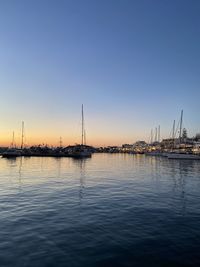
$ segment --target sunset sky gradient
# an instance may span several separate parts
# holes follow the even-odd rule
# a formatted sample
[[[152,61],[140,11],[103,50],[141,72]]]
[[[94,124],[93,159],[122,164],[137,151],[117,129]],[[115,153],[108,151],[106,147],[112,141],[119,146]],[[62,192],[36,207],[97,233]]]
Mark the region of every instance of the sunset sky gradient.
[[[178,121],[182,108],[184,112],[184,125],[187,129],[190,137],[200,131],[200,1],[170,0],[128,0],[124,1],[116,0],[61,0],[57,1],[47,0],[1,0],[0,5],[0,145],[9,145],[12,138],[12,131],[15,131],[16,140],[19,144],[21,121],[25,121],[26,139],[27,144],[47,143],[57,145],[61,135],[64,145],[80,143],[81,115],[81,104],[84,103],[87,138],[87,143],[93,145],[119,145],[125,143],[132,143],[138,140],[149,140],[151,130],[160,124],[162,138],[169,137],[174,118]]]

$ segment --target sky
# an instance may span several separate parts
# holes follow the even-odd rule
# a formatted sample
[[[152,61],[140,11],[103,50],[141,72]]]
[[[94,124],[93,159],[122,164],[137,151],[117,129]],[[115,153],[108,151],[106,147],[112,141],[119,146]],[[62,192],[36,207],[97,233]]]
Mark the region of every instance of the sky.
[[[57,0],[0,0],[0,145],[10,145],[14,130],[16,143],[20,143],[20,134],[21,122],[25,122],[25,133],[27,145],[43,143],[57,145],[61,136],[64,145],[80,143],[81,135],[81,105],[84,104],[84,112],[87,143],[95,146],[118,145],[142,140],[149,141],[151,130],[160,125],[162,138],[169,138],[174,119],[178,122],[182,108],[184,112],[183,126],[187,128],[188,136],[193,136],[200,131],[200,27],[200,1],[196,0]]]

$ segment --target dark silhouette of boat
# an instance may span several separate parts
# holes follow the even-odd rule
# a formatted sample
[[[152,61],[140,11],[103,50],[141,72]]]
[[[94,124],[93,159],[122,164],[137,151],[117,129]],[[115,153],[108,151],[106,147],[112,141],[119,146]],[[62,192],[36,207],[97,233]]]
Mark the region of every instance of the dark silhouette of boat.
[[[70,154],[71,157],[76,158],[87,158],[92,156],[92,152],[91,151],[86,144],[86,135],[84,127],[84,118],[83,103],[82,105],[82,131],[81,140],[81,144],[79,145],[74,146]]]
[[[9,148],[9,149],[2,153],[2,157],[5,158],[15,158],[19,156],[21,156],[21,151],[17,149],[13,148]]]

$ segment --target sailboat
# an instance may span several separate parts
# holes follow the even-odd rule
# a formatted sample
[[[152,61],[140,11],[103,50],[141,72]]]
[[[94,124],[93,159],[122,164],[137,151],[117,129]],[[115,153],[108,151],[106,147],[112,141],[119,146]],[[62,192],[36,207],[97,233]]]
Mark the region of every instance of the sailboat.
[[[12,142],[10,148],[9,148],[4,152],[2,153],[2,157],[5,158],[15,158],[19,156],[21,156],[21,152],[20,150],[16,148],[15,142],[14,131],[12,137]],[[23,121],[22,124],[23,126]],[[23,131],[22,134],[23,136]]]
[[[167,153],[168,160],[169,159],[179,159],[190,160],[188,159],[195,160],[200,160],[200,156],[196,155],[192,153],[190,153],[186,151],[181,151],[180,146],[181,148],[182,138],[182,132],[183,116],[183,109],[181,112],[180,124],[179,133],[179,151],[172,151],[169,153]],[[173,131],[173,148],[174,150],[175,136],[175,122],[174,120]]]
[[[82,123],[81,138],[81,143],[80,145],[76,145],[73,150],[70,154],[71,157],[76,158],[87,158],[91,157],[92,153],[91,152],[86,144],[86,133],[84,127],[84,116],[83,103],[82,106],[82,111],[81,113],[82,121],[81,125]]]

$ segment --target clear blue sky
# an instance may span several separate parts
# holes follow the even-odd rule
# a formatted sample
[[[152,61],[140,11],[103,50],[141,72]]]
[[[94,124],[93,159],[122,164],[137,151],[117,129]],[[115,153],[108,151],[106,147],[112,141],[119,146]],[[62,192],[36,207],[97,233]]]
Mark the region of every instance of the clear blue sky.
[[[95,0],[91,1],[85,0],[58,0],[0,0],[0,144],[4,142],[10,142],[12,130],[19,132],[21,120],[25,121],[28,143],[41,142],[56,143],[61,135],[65,144],[79,142],[80,138],[79,128],[81,104],[84,103],[88,142],[94,145],[131,143],[139,139],[144,139],[148,140],[151,129],[160,124],[162,137],[168,137],[174,119],[178,120],[181,110],[184,109],[184,125],[188,130],[189,135],[193,135],[200,130],[200,1],[196,0],[189,1],[179,0]]]

